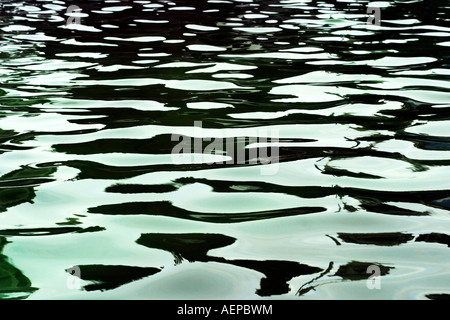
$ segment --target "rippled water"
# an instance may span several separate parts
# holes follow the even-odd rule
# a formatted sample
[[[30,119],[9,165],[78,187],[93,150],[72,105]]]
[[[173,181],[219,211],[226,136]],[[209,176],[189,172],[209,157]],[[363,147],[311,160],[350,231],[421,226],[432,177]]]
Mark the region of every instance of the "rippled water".
[[[450,204],[450,92],[449,87],[450,5],[449,1],[316,1],[312,0],[34,1],[1,1],[0,31],[0,298],[57,299],[322,299],[432,299],[450,296],[449,216]],[[206,156],[176,163],[171,153],[180,143],[173,135],[193,141],[227,137],[239,150],[262,151],[265,147],[250,139],[247,133],[276,132],[278,140],[265,142],[273,151],[269,163],[250,161],[211,164]],[[370,289],[371,264],[379,269],[379,289]],[[237,156],[220,147],[210,158],[233,160]],[[380,25],[369,23],[375,21],[368,8],[380,8]],[[76,5],[82,10],[68,12],[69,5]]]

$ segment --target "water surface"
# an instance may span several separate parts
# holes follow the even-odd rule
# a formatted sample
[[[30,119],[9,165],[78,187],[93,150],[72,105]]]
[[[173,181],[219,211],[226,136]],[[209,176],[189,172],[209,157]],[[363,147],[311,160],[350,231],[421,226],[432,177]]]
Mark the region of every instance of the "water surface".
[[[45,1],[0,1],[0,299],[435,299],[449,296],[450,124],[449,55],[449,1],[420,1],[346,2],[303,0]],[[236,161],[239,150],[264,152],[264,145],[254,144],[248,133],[277,133],[278,142],[268,140],[265,146],[276,148],[277,154],[265,154],[271,161]],[[171,154],[179,142],[173,136],[200,143],[202,156],[195,149],[187,161],[176,162]],[[224,139],[237,146],[235,155],[224,147],[207,156],[205,138]],[[380,289],[368,288],[369,266],[378,268]],[[380,24],[375,26],[367,8],[380,8]],[[82,10],[67,13],[71,4]]]

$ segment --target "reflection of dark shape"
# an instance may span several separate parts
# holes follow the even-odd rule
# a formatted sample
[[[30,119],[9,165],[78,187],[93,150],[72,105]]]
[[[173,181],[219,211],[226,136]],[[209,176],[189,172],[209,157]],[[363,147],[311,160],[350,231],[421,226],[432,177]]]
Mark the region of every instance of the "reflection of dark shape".
[[[177,190],[177,187],[169,184],[150,185],[130,184],[116,184],[106,188],[105,192],[118,193],[122,193],[126,194],[130,193],[134,194],[139,193],[162,193],[169,192]]]
[[[108,290],[116,288],[125,284],[157,273],[161,271],[161,269],[149,267],[123,266],[122,265],[79,265],[79,274],[74,273],[75,267],[66,269],[67,272],[76,276],[83,280],[91,281],[94,283],[84,286],[85,291],[103,290]]]
[[[285,209],[239,213],[208,213],[194,212],[173,206],[169,201],[155,201],[153,202],[138,202],[103,205],[88,209],[90,213],[130,215],[142,214],[155,215],[161,215],[206,222],[229,223],[266,219],[280,217],[297,215],[315,213],[324,211],[327,209],[320,207],[304,207]]]
[[[395,206],[379,203],[375,204],[371,202],[365,201],[365,199],[360,199],[361,201],[361,207],[367,210],[368,211],[385,214],[393,215],[420,216],[429,215],[429,212],[423,212],[417,211],[401,208]]]
[[[18,133],[13,130],[5,130],[0,128],[0,143],[3,143],[8,141]],[[6,94],[6,92],[0,89],[0,96],[4,94]],[[3,146],[2,147],[3,149]]]
[[[334,275],[327,275],[331,277],[336,275],[344,280],[354,281],[363,280],[367,280],[373,274],[367,271],[370,266],[377,266],[379,269],[379,274],[376,276],[381,276],[389,274],[389,270],[394,269],[391,267],[385,266],[377,263],[367,262],[352,261],[344,265],[341,265],[335,273]],[[312,290],[314,290],[317,286],[329,283],[330,282],[322,282],[315,285],[313,283],[326,275],[332,270],[334,263],[330,261],[328,268],[317,277],[306,283],[297,291],[297,295],[301,296],[307,293]]]
[[[418,236],[415,240],[416,241],[427,242],[434,243],[438,243],[446,245],[449,247],[450,247],[450,236],[446,234],[436,233],[431,233],[427,234],[422,234]]]
[[[22,166],[21,169],[16,170],[6,174],[0,177],[0,182],[3,184],[15,182],[13,186],[26,186],[36,184],[34,181],[35,178],[49,177],[56,171],[56,167],[45,167],[39,168],[26,166]],[[38,178],[38,183],[42,182]],[[49,179],[43,179],[47,181]]]
[[[206,253],[210,250],[227,246],[232,244],[237,240],[234,238],[219,234],[211,234],[193,233],[191,234],[142,234],[141,236],[136,242],[147,247],[160,249],[171,252],[174,255],[176,264],[182,263],[183,258],[191,262],[196,261],[206,262],[209,258]]]
[[[426,150],[446,150],[446,151],[450,150],[450,140],[448,137],[430,136],[419,134],[404,133],[402,134],[397,134],[397,137],[403,140],[408,140],[414,142],[415,147]]]
[[[368,174],[360,172],[352,172],[348,170],[335,168],[332,167],[327,165],[321,172],[322,174],[326,174],[336,176],[341,176],[358,178],[365,179],[379,179],[383,178],[383,177],[376,175]]]
[[[291,261],[267,260],[269,261],[238,260],[226,260],[222,258],[217,258],[212,260],[250,269],[255,270],[264,274],[266,278],[262,278],[260,284],[261,288],[255,291],[259,296],[267,296],[284,294],[289,292],[290,290],[288,283],[292,278],[303,275],[313,274],[321,271],[322,269]]]
[[[198,182],[212,187],[214,192],[267,192],[288,194],[304,198],[319,198],[334,195],[341,197],[347,196],[359,200],[363,208],[368,211],[384,214],[399,215],[413,215],[415,216],[428,215],[428,212],[424,212],[405,209],[384,204],[391,201],[399,202],[423,204],[444,209],[450,210],[450,205],[446,199],[450,199],[450,190],[414,191],[383,191],[366,189],[350,188],[345,188],[337,186],[331,187],[318,187],[310,186],[304,187],[294,186],[286,186],[254,181],[250,182],[212,180],[196,178],[181,178],[174,181],[178,184],[184,185]],[[352,211],[359,210],[356,208],[350,208],[344,203],[345,206]]]
[[[0,212],[6,211],[8,207],[12,207],[26,202],[31,202],[35,195],[34,189],[30,187],[28,188],[14,188],[0,189]]]
[[[84,179],[88,178],[117,179],[129,178],[146,173],[161,171],[190,171],[237,166],[244,166],[261,165],[261,161],[257,155],[261,156],[266,159],[269,164],[323,157],[338,158],[352,158],[370,156],[406,161],[400,153],[391,153],[362,148],[356,149],[333,147],[279,147],[276,154],[272,154],[272,149],[249,147],[251,141],[257,141],[255,137],[239,137],[226,138],[226,143],[220,144],[223,153],[232,158],[224,163],[219,162],[211,164],[203,163],[169,164],[159,164],[143,166],[130,166],[126,167],[110,166],[90,161],[74,160],[67,161],[63,164],[81,170],[77,178]],[[194,146],[198,144],[203,152],[210,143],[209,139],[200,139],[184,136],[180,143],[170,135],[166,134],[149,139],[102,139],[86,142],[70,144],[57,144],[52,147],[57,151],[72,154],[93,154],[119,152],[124,153],[153,154],[170,154],[178,144],[183,145],[179,152],[185,149],[194,154]],[[321,173],[339,176],[346,176],[365,179],[380,179],[382,176],[333,168],[328,166]],[[279,143],[308,141],[304,139],[279,139]],[[233,152],[228,152],[227,144],[231,144]],[[187,144],[183,139],[190,141]]]
[[[336,147],[287,147],[281,146],[279,149],[280,161],[290,161],[304,159],[324,157],[339,158],[337,159],[369,156],[393,159],[401,159],[402,155],[398,153],[392,153],[374,150],[365,148],[355,149]],[[363,175],[364,178],[370,177],[371,179],[376,178],[380,178],[382,177],[371,175]],[[340,171],[341,175],[345,172],[347,174],[353,174],[344,170]],[[329,168],[328,170],[333,170],[333,168]],[[339,172],[338,170],[334,172]]]
[[[444,209],[450,210],[450,197],[449,197],[441,199],[432,201],[431,202],[432,204],[436,206],[440,207]]]
[[[26,298],[33,292],[38,289],[31,286],[31,282],[20,270],[16,268],[8,262],[8,258],[0,253],[0,299],[22,299]],[[0,252],[3,251],[4,246],[8,243],[4,237],[0,237]]]
[[[53,181],[55,180],[47,177],[51,176],[56,171],[56,167],[42,168],[35,168],[27,166],[24,166],[19,169],[6,174],[0,177],[0,212],[6,211],[8,207],[15,206],[27,202],[32,202],[32,200],[35,196],[34,187],[44,183]]]
[[[391,201],[423,204],[438,207],[449,210],[449,208],[445,208],[442,204],[440,204],[438,199],[446,198],[450,196],[450,190],[416,191],[411,192],[393,191],[381,191],[347,188],[339,188],[336,190],[340,196],[348,195],[355,198],[360,201],[363,208],[369,211],[385,214],[404,215],[427,215],[430,213],[410,210],[384,204]]]
[[[172,152],[175,147],[179,147],[180,152],[195,153],[195,146],[201,146],[200,150],[204,151],[211,143],[211,139],[200,138],[181,135],[176,135],[162,134],[148,139],[121,139],[117,138],[101,139],[85,142],[66,144],[56,144],[52,146],[54,150],[62,153],[73,154],[89,154],[112,153],[116,152],[125,153],[154,154],[168,154]],[[239,136],[234,137],[224,138],[219,137],[215,147],[219,150],[225,153],[234,159],[229,163],[237,163],[236,156],[245,154],[245,159],[249,160],[251,154],[245,147],[255,142],[260,141],[262,138],[255,136],[251,137]],[[301,148],[298,153],[298,157],[302,158],[309,157],[315,157],[319,154],[323,154],[322,148],[309,148],[305,153]],[[294,139],[282,139],[268,138],[266,142],[276,141],[277,142],[311,142],[317,140],[296,138]],[[229,149],[236,152],[228,153]],[[289,151],[288,155],[294,152]],[[165,122],[166,126],[169,123]],[[261,152],[256,153],[261,155]]]
[[[311,290],[314,290],[315,287],[313,286],[308,286],[312,283],[317,280],[321,278],[330,272],[333,267],[334,263],[331,261],[328,266],[327,269],[322,272],[316,277],[308,282],[302,285],[298,290],[296,294],[300,296],[305,294]]]
[[[450,294],[447,294],[443,293],[441,294],[427,294],[426,297],[432,300],[450,300]]]
[[[350,243],[365,245],[394,246],[403,244],[413,240],[414,236],[408,233],[393,232],[391,233],[338,233],[338,238],[345,242]],[[418,242],[422,242],[437,243],[446,245],[450,248],[450,236],[446,234],[438,233],[432,232],[434,233],[422,234],[416,237],[414,241]],[[327,235],[330,238],[338,245],[342,245],[338,241],[331,236]]]
[[[368,245],[391,246],[399,245],[407,242],[413,240],[414,236],[410,234],[398,232],[393,232],[391,233],[338,233],[338,237],[343,241],[349,243]]]
[[[76,154],[88,154],[111,153],[117,152],[126,153],[153,154],[158,153],[169,153],[174,144],[170,139],[170,135],[160,135],[150,139],[102,139],[79,143],[63,144],[57,144],[53,145],[53,149],[61,153]],[[165,141],[161,138],[166,138]]]
[[[368,267],[372,265],[379,267],[380,271],[379,276],[388,275],[390,269],[393,269],[393,267],[384,266],[380,264],[368,262],[351,261],[345,265],[340,266],[338,270],[336,271],[335,275],[340,277],[346,280],[356,281],[357,280],[365,280],[369,278],[371,274],[367,272]]]
[[[77,233],[81,233],[101,231],[105,230],[105,228],[97,226],[85,228],[77,227],[65,227],[43,228],[30,228],[10,229],[6,229],[0,230],[0,235],[3,236],[41,236],[61,234],[72,233],[72,232]]]
[[[269,260],[265,261],[247,260],[228,260],[224,258],[208,256],[208,251],[214,249],[231,245],[237,239],[219,234],[143,234],[136,242],[147,247],[165,250],[170,252],[174,255],[176,264],[180,264],[183,258],[192,262],[196,261],[201,262],[218,262],[254,270],[264,274],[265,278],[261,279],[261,288],[255,292],[261,296],[266,296],[282,294],[289,292],[289,288],[288,281],[297,276],[311,274],[321,271],[322,269],[290,261],[285,261]]]

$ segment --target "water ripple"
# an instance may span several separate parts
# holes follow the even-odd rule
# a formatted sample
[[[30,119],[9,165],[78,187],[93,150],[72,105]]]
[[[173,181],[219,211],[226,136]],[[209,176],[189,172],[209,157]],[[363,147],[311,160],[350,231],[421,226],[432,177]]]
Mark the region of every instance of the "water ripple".
[[[445,1],[374,1],[353,2],[277,0],[127,1],[85,1],[77,4],[69,1],[4,0],[0,5],[0,268],[0,299],[27,298],[185,298],[250,298],[269,297],[319,299],[436,299],[448,297],[448,255],[449,239],[450,93],[448,5]],[[381,290],[368,290],[369,267],[380,271]],[[379,24],[371,13],[380,11]],[[179,149],[184,152],[178,158],[172,153]],[[188,280],[197,279],[195,291]],[[228,292],[216,289],[219,282]],[[68,280],[80,285],[70,288]]]

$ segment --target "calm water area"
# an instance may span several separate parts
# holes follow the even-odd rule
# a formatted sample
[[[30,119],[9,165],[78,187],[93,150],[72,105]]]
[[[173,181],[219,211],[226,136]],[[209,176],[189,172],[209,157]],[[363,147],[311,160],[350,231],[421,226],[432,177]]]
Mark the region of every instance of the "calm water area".
[[[76,1],[50,0],[0,0],[0,299],[393,299],[424,300],[450,297],[450,2],[446,0],[374,1],[286,0],[104,0]]]

